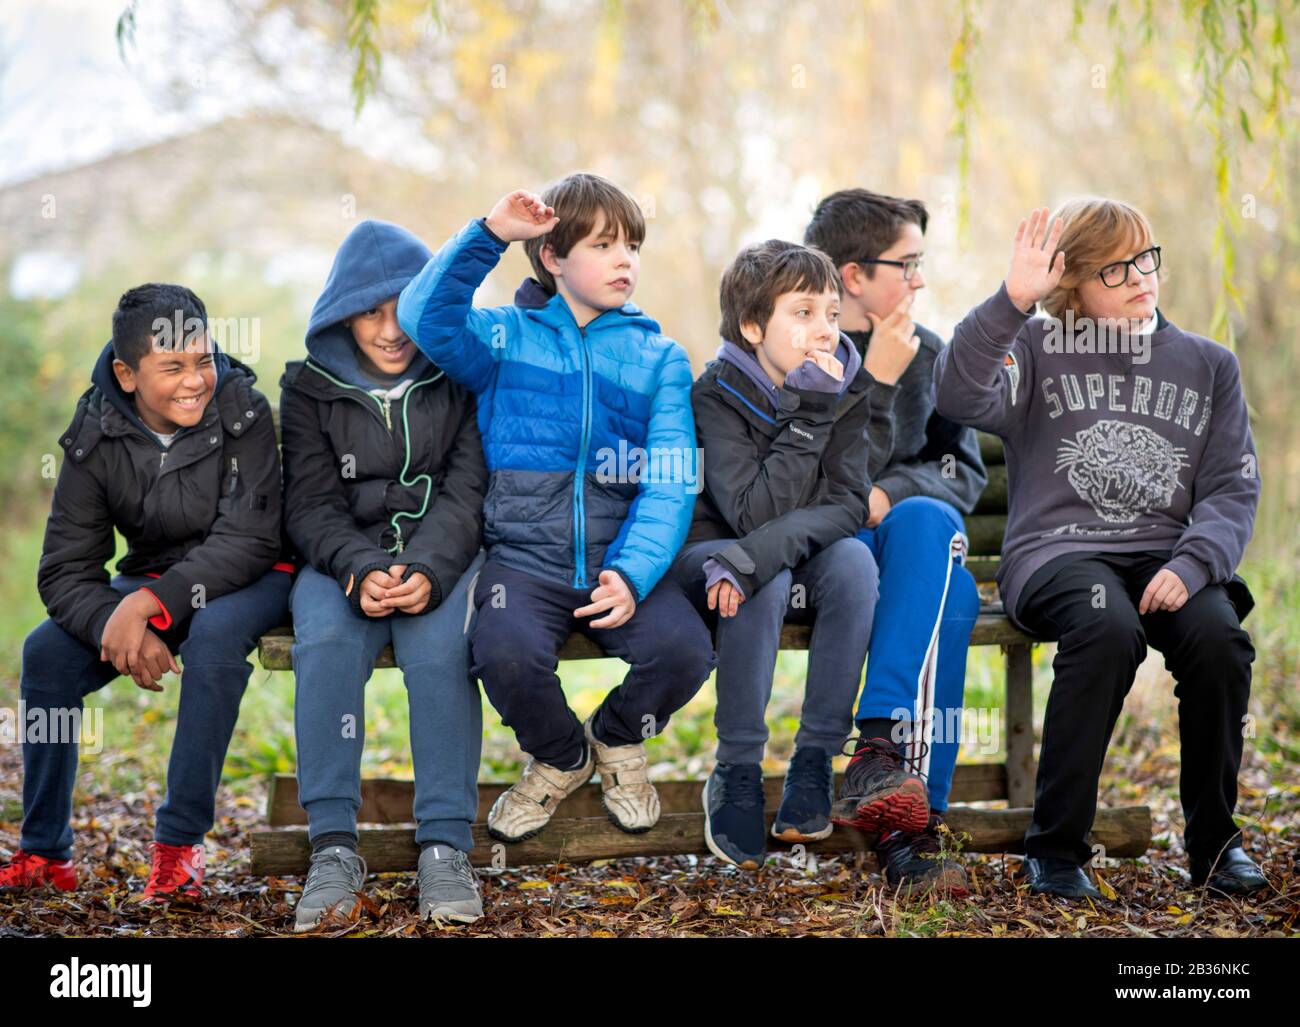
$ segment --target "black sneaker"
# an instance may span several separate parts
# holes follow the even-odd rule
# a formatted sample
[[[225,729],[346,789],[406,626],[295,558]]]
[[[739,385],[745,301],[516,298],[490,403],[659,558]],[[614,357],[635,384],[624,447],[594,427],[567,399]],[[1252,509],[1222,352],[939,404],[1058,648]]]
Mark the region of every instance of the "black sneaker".
[[[834,797],[834,780],[830,753],[818,748],[799,748],[791,760],[785,778],[782,801],[771,831],[773,838],[792,843],[821,840],[829,837],[833,830],[830,813]]]
[[[710,851],[720,859],[745,869],[758,869],[765,860],[765,828],[763,779],[760,765],[718,763],[706,782],[703,792],[706,843]]]
[[[872,833],[895,831],[916,834],[926,830],[930,817],[928,793],[924,780],[906,767],[907,760],[891,741],[881,738],[859,738],[852,759],[847,769],[839,800],[834,803],[831,818],[834,823]]]
[[[965,897],[969,892],[967,873],[959,862],[941,855],[940,829],[943,823],[938,815],[931,814],[926,829],[918,833],[891,831],[881,837],[875,848],[878,859],[885,873],[886,881],[891,888],[900,888],[909,893],[933,891],[957,898]]]

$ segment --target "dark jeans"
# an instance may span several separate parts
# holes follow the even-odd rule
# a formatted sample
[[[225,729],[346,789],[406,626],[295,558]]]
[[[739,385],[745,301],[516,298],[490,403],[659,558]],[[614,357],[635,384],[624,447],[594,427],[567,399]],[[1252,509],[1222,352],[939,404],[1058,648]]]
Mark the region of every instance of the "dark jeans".
[[[712,554],[734,542],[730,539],[695,542],[682,549],[671,572],[709,623],[716,622],[718,658],[716,724],[719,741],[716,759],[726,763],[761,763],[768,735],[766,708],[770,699],[783,622],[812,624],[804,698],[795,748],[819,748],[833,755],[839,754],[852,728],[852,706],[861,684],[878,594],[879,572],[869,547],[857,538],[844,538],[828,546],[793,568],[785,569],[743,601],[734,617],[724,618],[707,609],[705,563]]]
[[[290,574],[270,570],[251,585],[210,601],[176,629],[155,632],[182,661],[181,697],[166,779],[166,797],[159,809],[153,838],[165,845],[197,845],[211,829],[221,771],[253,664],[246,661],[261,634],[289,620]],[[99,659],[100,653],[49,620],[44,620],[23,641],[21,693],[28,720],[36,710],[51,723],[69,711],[82,711],[82,698],[118,677],[116,667]],[[28,742],[23,731],[22,762],[22,835],[18,843],[24,851],[52,859],[71,859],[73,851],[73,786],[77,780],[77,739],[64,737]],[[108,583],[125,596],[153,578],[119,575]]]
[[[1138,616],[1137,607],[1147,583],[1169,559],[1169,553],[1094,553],[1049,566],[1030,580],[1018,617],[1032,632],[1058,643],[1053,682],[1045,715],[1033,820],[1025,838],[1026,854],[1035,857],[1057,857],[1083,865],[1092,855],[1086,839],[1095,815],[1099,777],[1114,725],[1149,644],[1165,655],[1165,666],[1176,680],[1181,748],[1180,794],[1185,818],[1185,847],[1189,855],[1213,859],[1224,847],[1240,844],[1241,836],[1233,819],[1255,648],[1238,620],[1252,605],[1245,589],[1208,584],[1175,612],[1160,611]]]
[[[612,690],[596,713],[592,731],[602,743],[612,745],[638,744],[663,730],[671,714],[686,704],[699,690],[716,663],[709,632],[683,593],[668,579],[661,581],[638,605],[632,617],[620,627],[595,629],[589,623],[604,616],[575,618],[572,611],[591,603],[590,589],[577,589],[502,565],[489,557],[482,569],[474,594],[477,619],[471,642],[472,671],[505,724],[514,730],[521,748],[541,762],[564,769],[574,768],[582,758],[583,727],[567,704],[557,672],[559,649],[573,630],[579,630],[609,654],[632,665],[621,684]]]
[[[243,589],[211,600],[178,628],[156,633],[183,662],[176,728],[168,765],[166,798],[157,811],[155,840],[170,845],[197,845],[212,826],[221,771],[253,665],[246,660],[262,633],[287,622],[291,574],[269,570],[262,578]],[[48,619],[28,634],[23,647],[20,693],[29,721],[36,710],[51,723],[83,708],[83,697],[119,677],[112,664],[99,660],[99,653]],[[77,738],[49,737],[44,741],[23,742],[23,822],[19,846],[27,852],[62,861],[72,857],[71,805],[78,761]],[[125,595],[152,581],[144,576],[116,576],[111,587]]]

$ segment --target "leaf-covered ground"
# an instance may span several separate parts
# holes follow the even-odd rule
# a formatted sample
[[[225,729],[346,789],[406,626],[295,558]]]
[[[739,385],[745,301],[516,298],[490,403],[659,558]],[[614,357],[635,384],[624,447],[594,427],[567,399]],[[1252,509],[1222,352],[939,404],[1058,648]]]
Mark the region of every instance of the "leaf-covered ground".
[[[1265,858],[1273,889],[1247,901],[1210,897],[1189,887],[1160,780],[1146,781],[1156,820],[1156,847],[1143,859],[1110,861],[1099,875],[1116,895],[1114,902],[1068,906],[1029,894],[1016,880],[1019,861],[1011,856],[967,856],[973,895],[963,901],[908,900],[885,887],[872,857],[844,856],[801,868],[779,854],[759,873],[740,872],[709,857],[637,859],[481,873],[487,916],[473,927],[443,928],[423,925],[415,918],[416,885],[408,874],[371,877],[366,900],[355,923],[340,923],[322,932],[353,936],[402,936],[445,933],[497,936],[761,936],[765,935],[870,936],[1279,936],[1300,930],[1300,874],[1295,865],[1296,812],[1279,809],[1267,827],[1250,831],[1256,854]],[[291,936],[292,904],[303,883],[297,878],[249,878],[246,832],[261,825],[261,807],[255,795],[233,797],[223,788],[218,826],[208,840],[210,899],[201,905],[150,911],[130,902],[146,880],[152,812],[163,796],[154,787],[137,794],[84,796],[75,820],[83,885],[73,896],[0,896],[0,936]],[[16,747],[0,746],[0,857],[16,848],[20,807],[14,787],[21,778]],[[1257,805],[1269,789],[1264,766],[1243,771],[1243,810]],[[1140,783],[1139,772],[1173,781],[1171,759],[1154,755],[1125,776],[1130,784]]]

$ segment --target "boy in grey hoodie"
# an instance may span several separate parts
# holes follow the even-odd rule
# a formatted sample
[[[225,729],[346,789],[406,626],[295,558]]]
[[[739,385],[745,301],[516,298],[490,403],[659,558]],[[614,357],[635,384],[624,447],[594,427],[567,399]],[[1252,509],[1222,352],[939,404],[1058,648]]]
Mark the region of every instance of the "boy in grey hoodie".
[[[1267,883],[1242,848],[1242,837],[1233,820],[1254,649],[1240,622],[1254,605],[1245,583],[1234,573],[1250,537],[1261,486],[1236,356],[1211,340],[1180,330],[1156,309],[1160,252],[1145,216],[1124,203],[1092,198],[1066,203],[1049,231],[1045,208],[1020,223],[1007,282],[963,319],[935,367],[936,408],[946,416],[1000,435],[1006,446],[1010,508],[998,580],[1007,611],[1024,628],[1059,644],[1044,725],[1033,821],[1026,835],[1027,871],[1033,890],[1070,897],[1100,896],[1080,866],[1093,855],[1086,837],[1094,816],[1099,775],[1114,724],[1149,643],[1161,651],[1177,683],[1182,759],[1180,788],[1193,881],[1224,892],[1249,892]],[[1039,300],[1051,316],[1030,319]]]

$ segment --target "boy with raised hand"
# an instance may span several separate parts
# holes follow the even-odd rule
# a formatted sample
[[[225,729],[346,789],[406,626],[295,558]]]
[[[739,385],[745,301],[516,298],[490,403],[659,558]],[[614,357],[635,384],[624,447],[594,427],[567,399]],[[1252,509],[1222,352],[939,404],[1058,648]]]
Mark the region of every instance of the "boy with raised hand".
[[[471,640],[472,670],[529,758],[521,779],[495,802],[487,822],[492,836],[511,843],[540,833],[561,800],[599,772],[606,811],[617,828],[634,833],[649,830],[658,820],[661,805],[648,777],[644,742],[699,690],[715,662],[708,631],[680,589],[662,579],[685,536],[696,496],[685,478],[695,462],[695,438],[689,398],[691,377],[687,354],[632,302],[645,223],[634,199],[598,175],[570,174],[540,196],[520,190],[501,198],[487,218],[474,219],[444,246],[402,292],[397,313],[404,331],[447,374],[476,394],[489,481],[483,514],[488,555],[473,595],[478,618]],[[556,672],[559,648],[575,628],[632,668],[584,724],[570,711]],[[473,294],[511,241],[523,241],[536,277],[525,280],[510,306],[474,310]],[[609,467],[633,452],[676,455],[676,471],[645,473],[643,461],[610,475]]]
[[[966,315],[936,365],[936,400],[940,412],[1004,437],[1009,479],[1009,515],[998,580],[1008,613],[1027,630],[1059,644],[1044,723],[1033,819],[1024,841],[1030,890],[1071,898],[1100,896],[1082,868],[1094,855],[1088,843],[1100,773],[1113,728],[1149,643],[1161,651],[1176,682],[1181,744],[1180,788],[1192,882],[1231,894],[1266,887],[1266,878],[1242,848],[1242,835],[1233,820],[1254,649],[1240,623],[1255,603],[1236,569],[1252,531],[1261,487],[1237,359],[1230,349],[1174,326],[1158,309],[1160,250],[1146,216],[1118,200],[1087,198],[1067,202],[1050,222],[1044,208],[1019,223],[1007,278],[996,294]],[[1040,301],[1049,317],[1030,318]]]
[[[870,485],[870,514],[856,536],[870,547],[880,571],[880,590],[864,682],[855,715],[859,735],[835,811],[835,822],[877,835],[876,853],[891,886],[934,887],[959,895],[966,891],[966,873],[957,861],[939,856],[941,815],[946,809],[958,752],[967,650],[980,604],[974,578],[962,564],[967,543],[962,516],[971,513],[987,480],[975,431],[937,413],[932,394],[933,368],[944,342],[910,317],[913,298],[927,284],[922,268],[928,213],[923,203],[855,188],[832,193],[819,203],[805,232],[805,242],[828,253],[844,282],[840,326],[858,349],[877,384],[871,401],[893,419],[892,450],[872,456],[883,464]]]
[[[722,346],[692,390],[698,438],[705,456],[705,486],[687,542],[672,571],[704,615],[717,620],[717,763],[705,786],[706,842],[717,858],[753,870],[765,862],[765,814],[761,763],[768,734],[765,719],[784,621],[813,623],[804,702],[782,802],[771,831],[779,839],[798,843],[829,837],[833,792],[832,757],[841,751],[851,727],[850,710],[866,654],[877,590],[876,566],[869,549],[853,535],[868,516],[871,378],[853,344],[838,329],[841,282],[826,254],[794,243],[772,240],[743,249],[721,278]]]
[[[64,450],[39,566],[37,587],[50,617],[31,632],[24,643],[20,690],[28,721],[80,726],[84,696],[126,674],[142,689],[161,691],[160,678],[182,661],[180,700],[163,805],[158,809],[150,872],[142,901],[201,898],[204,874],[203,837],[212,826],[219,777],[252,666],[245,660],[262,633],[286,621],[292,565],[276,563],[281,550],[281,475],[270,405],[253,387],[252,370],[215,349],[208,336],[206,310],[196,294],[178,285],[146,284],[125,292],[113,316],[112,332],[60,444]],[[23,830],[18,853],[0,871],[0,890],[76,888],[70,819],[78,756],[77,739],[65,731],[30,738],[24,724]],[[129,548],[111,581],[105,565],[115,552],[114,529],[124,535]]]

